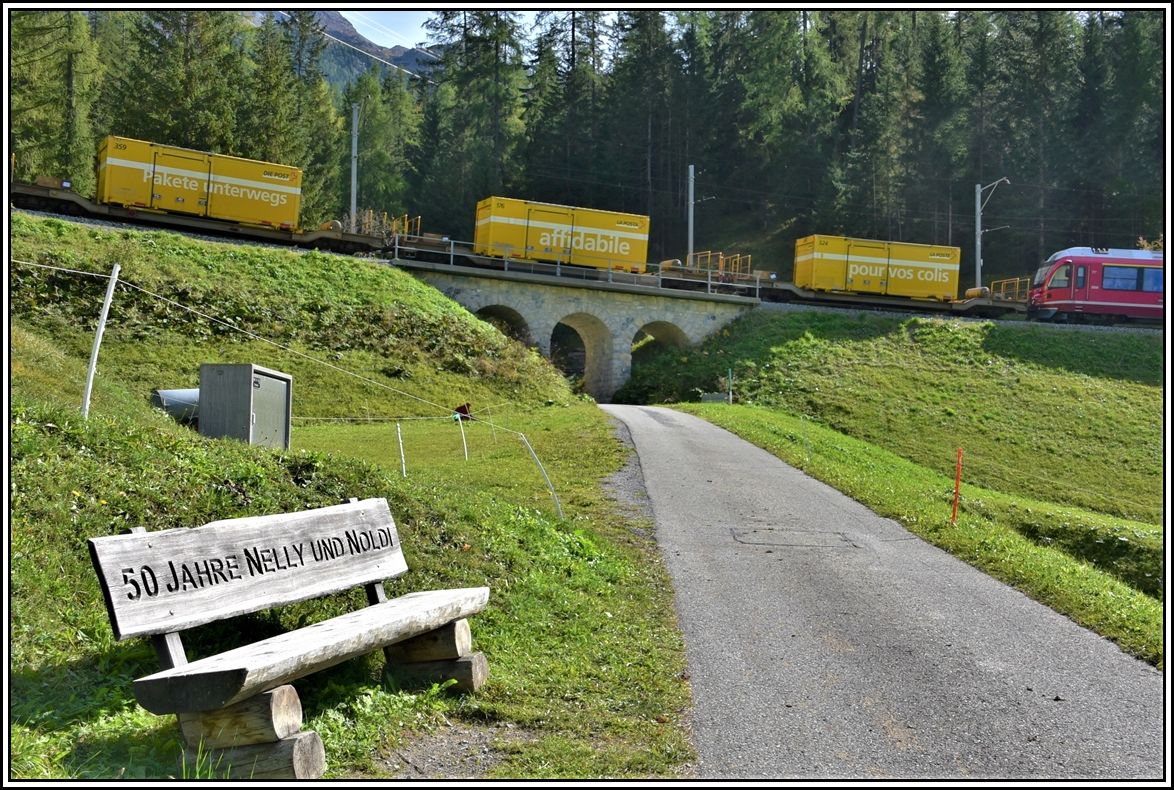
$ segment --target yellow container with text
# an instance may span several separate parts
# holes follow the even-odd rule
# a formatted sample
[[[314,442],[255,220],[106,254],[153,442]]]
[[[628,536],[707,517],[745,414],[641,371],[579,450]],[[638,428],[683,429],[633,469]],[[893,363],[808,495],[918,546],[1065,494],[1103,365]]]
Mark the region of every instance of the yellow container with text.
[[[294,231],[299,229],[302,171],[296,167],[186,149],[117,136],[107,136],[100,145],[98,155],[98,202],[138,209],[211,218],[248,225]]]
[[[890,295],[902,297],[952,301],[957,297],[961,250],[956,247],[860,239],[840,236],[814,235],[795,240],[794,283],[799,287],[819,291]]]
[[[489,197],[477,202],[474,253],[484,256],[565,264],[638,273],[646,272],[649,224],[647,216],[497,197]]]

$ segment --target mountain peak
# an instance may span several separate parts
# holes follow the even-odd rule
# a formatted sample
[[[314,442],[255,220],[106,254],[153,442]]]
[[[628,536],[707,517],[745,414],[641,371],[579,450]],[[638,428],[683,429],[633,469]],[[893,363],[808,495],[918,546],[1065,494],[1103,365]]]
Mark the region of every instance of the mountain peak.
[[[317,18],[322,23],[326,33],[363,51],[394,63],[410,51],[409,48],[398,45],[390,48],[380,46],[358,33],[353,26],[339,11],[315,11]],[[410,70],[410,66],[403,66]]]

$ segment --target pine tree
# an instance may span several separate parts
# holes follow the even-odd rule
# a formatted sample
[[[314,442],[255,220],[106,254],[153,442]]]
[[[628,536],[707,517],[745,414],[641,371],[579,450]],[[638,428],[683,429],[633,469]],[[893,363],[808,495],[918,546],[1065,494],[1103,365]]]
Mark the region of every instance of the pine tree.
[[[324,30],[314,11],[294,10],[283,16],[281,22],[288,46],[293,78],[293,122],[295,126],[295,154],[291,161],[303,169],[302,204],[303,224],[312,228],[325,220],[341,217],[343,205],[350,205],[342,197],[340,153],[344,149],[342,120],[336,108],[335,95],[322,73],[321,58],[326,42]]]
[[[682,258],[688,251],[689,186],[687,179],[688,168],[692,165],[694,174],[694,202],[701,197],[697,193],[697,170],[702,170],[700,183],[708,187],[717,184],[723,173],[714,160],[705,163],[708,167],[699,169],[698,164],[706,154],[712,152],[714,139],[717,135],[730,133],[727,124],[736,123],[736,115],[723,117],[717,113],[717,98],[712,86],[713,62],[712,29],[715,23],[714,14],[702,11],[687,11],[674,14],[674,26],[678,34],[676,45],[680,55],[680,66],[672,76],[671,99],[674,117],[679,119],[672,139],[671,166],[685,170],[686,177],[677,181],[672,206],[677,226],[685,219],[685,242],[679,254]],[[694,205],[694,242],[699,235],[695,224],[698,217],[712,217],[721,210],[715,206],[713,213],[697,211]]]
[[[117,121],[126,134],[155,142],[224,154],[236,154],[238,150],[238,111],[242,104],[243,62],[242,19],[237,12],[200,10],[182,11],[145,11],[135,26],[135,38],[140,56],[129,81],[130,93],[136,100],[126,102]]]
[[[240,110],[241,143],[238,147],[243,156],[260,160],[288,164],[297,161],[304,152],[297,134],[296,97],[297,90],[289,43],[283,30],[276,21],[273,14],[269,13],[264,18],[254,37],[252,71],[247,81],[249,101]]]
[[[1071,171],[1068,177],[1076,190],[1077,204],[1080,208],[1079,226],[1074,229],[1075,237],[1090,246],[1111,246],[1099,237],[1103,231],[1102,217],[1106,216],[1110,174],[1118,172],[1122,156],[1120,140],[1113,135],[1109,106],[1114,87],[1108,49],[1109,45],[1104,12],[1089,12],[1082,27],[1082,45],[1079,69],[1080,82],[1070,121],[1073,128],[1074,151],[1071,160]]]
[[[799,205],[807,206],[808,220],[797,224],[796,235],[814,232],[844,232],[851,226],[845,224],[844,208],[851,198],[842,151],[845,145],[837,131],[841,128],[849,95],[848,70],[834,58],[827,34],[834,17],[818,12],[801,11],[800,15],[801,53],[796,80],[799,88],[796,100],[790,103],[785,125],[789,129],[787,165],[788,171],[797,173],[801,180],[798,186]]]
[[[525,152],[523,159],[526,177],[525,195],[530,199],[565,204],[574,201],[572,177],[566,155],[568,142],[561,133],[565,116],[570,112],[562,101],[563,89],[556,46],[561,30],[556,26],[551,26],[537,36],[535,43],[534,59],[529,69],[528,86],[525,94],[523,116],[526,132]],[[539,25],[549,21],[551,12],[541,12]]]
[[[130,77],[137,69],[138,58],[137,41],[134,31],[142,11],[90,11],[89,15],[92,35],[97,49],[99,61],[99,91],[91,115],[96,137],[100,138],[110,134],[128,136],[130,131],[121,126],[120,119],[126,114],[125,109],[128,105],[137,105],[141,99],[133,94]]]
[[[1073,75],[1076,71],[1078,29],[1074,14],[1068,11],[997,11],[998,31],[996,38],[999,126],[1001,140],[1006,149],[1006,165],[1015,187],[1000,195],[1001,210],[1010,210],[1027,220],[1013,232],[983,242],[985,259],[989,248],[992,259],[1008,258],[1004,250],[1012,245],[1029,251],[1011,264],[1023,272],[1069,242],[1068,219],[1077,210],[1069,205],[1072,193],[1066,189],[1066,160],[1072,149],[1067,121],[1073,101]],[[996,173],[995,178],[1009,173]]]
[[[1154,237],[1164,230],[1165,212],[1163,175],[1166,169],[1165,152],[1168,145],[1168,128],[1165,123],[1165,41],[1164,16],[1160,10],[1129,10],[1120,12],[1110,48],[1116,80],[1108,112],[1112,125],[1111,138],[1121,143],[1122,158],[1113,191],[1117,193],[1112,202],[1112,215],[1128,218],[1123,224],[1130,240],[1140,236]]]
[[[957,31],[943,14],[932,12],[920,14],[921,26],[919,33],[920,78],[913,109],[915,122],[909,130],[907,203],[911,212],[912,229],[906,238],[921,243],[952,244],[953,198],[966,195],[965,182],[953,183],[951,179],[964,166],[966,153],[963,62],[957,43]]]
[[[332,90],[323,77],[299,90],[306,98],[299,121],[304,153],[295,163],[303,169],[302,208],[303,226],[313,227],[324,221],[341,217],[344,204],[339,195],[342,174],[339,152],[348,148],[343,144],[344,132],[342,119],[335,109],[335,98]]]
[[[618,42],[609,93],[609,150],[604,154],[611,170],[607,179],[621,186],[608,205],[608,209],[643,213],[651,216],[650,251],[662,257],[680,249],[681,212],[673,210],[672,197],[680,191],[675,187],[683,178],[681,163],[672,161],[672,135],[676,121],[671,101],[672,75],[678,68],[677,57],[670,40],[662,11],[620,11],[617,22]]]
[[[409,155],[418,143],[419,118],[417,109],[403,77],[398,73],[390,73],[381,77],[383,66],[374,63],[370,70],[360,77],[346,93],[344,99],[348,106],[359,105],[358,193],[357,204],[359,209],[371,209],[378,214],[401,215],[409,211],[409,182],[411,174]]]
[[[707,66],[703,76],[708,85],[711,105],[705,119],[709,133],[697,161],[707,172],[709,178],[723,187],[719,210],[742,210],[766,220],[758,198],[763,192],[759,189],[747,191],[741,188],[746,184],[763,185],[759,169],[762,164],[759,158],[747,152],[746,146],[755,144],[747,131],[749,124],[744,115],[747,104],[745,84],[750,64],[747,59],[761,51],[756,47],[747,45],[749,12],[739,11],[707,12],[710,24],[705,46],[708,52],[697,58]],[[782,187],[771,180],[768,185]]]
[[[801,143],[810,156],[812,140],[800,142],[808,123],[803,92],[804,65],[803,61],[804,45],[800,11],[759,11],[750,13],[738,39],[739,62],[738,79],[741,99],[733,127],[741,138],[740,156],[749,168],[742,173],[746,181],[760,186],[769,196],[759,204],[751,203],[763,230],[780,222],[786,222],[797,213],[809,213],[813,200],[811,173],[824,165],[795,153],[794,144]]]
[[[27,180],[42,176],[55,176],[71,180],[76,191],[92,195],[95,182],[93,164],[96,146],[89,112],[97,97],[98,62],[88,22],[82,12],[14,11],[11,17],[11,43],[10,115],[13,150],[14,177]]]
[[[599,205],[600,175],[597,165],[601,151],[603,85],[607,75],[603,72],[604,50],[609,28],[603,11],[570,9],[563,11],[543,11],[538,14],[533,34],[531,62],[528,69],[524,116],[526,132],[525,159],[525,187],[529,198],[589,207]]]
[[[444,199],[430,194],[438,222],[457,229],[466,238],[471,237],[473,209],[477,201],[489,195],[510,193],[523,180],[518,163],[525,132],[522,116],[522,92],[525,76],[521,55],[521,35],[515,13],[503,11],[441,11],[425,24],[443,52],[442,61],[429,77],[436,83],[426,95],[428,126],[435,134],[421,168],[421,181],[428,191],[439,190]]]

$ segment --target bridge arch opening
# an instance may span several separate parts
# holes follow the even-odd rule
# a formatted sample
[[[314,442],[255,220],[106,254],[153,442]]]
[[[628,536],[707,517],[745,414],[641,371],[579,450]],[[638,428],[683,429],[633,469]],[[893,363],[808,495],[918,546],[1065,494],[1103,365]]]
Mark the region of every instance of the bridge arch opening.
[[[555,325],[550,338],[550,360],[573,382],[581,381],[581,389],[596,398],[611,396],[609,377],[612,339],[610,330],[598,317],[585,313],[575,313],[565,317]]]
[[[488,305],[477,310],[475,314],[477,318],[491,324],[504,334],[526,345],[532,345],[533,341],[529,324],[519,312],[505,305]]]
[[[648,362],[666,351],[683,348],[689,345],[689,340],[685,332],[675,325],[664,321],[656,321],[643,325],[635,334],[632,341],[632,367]]]

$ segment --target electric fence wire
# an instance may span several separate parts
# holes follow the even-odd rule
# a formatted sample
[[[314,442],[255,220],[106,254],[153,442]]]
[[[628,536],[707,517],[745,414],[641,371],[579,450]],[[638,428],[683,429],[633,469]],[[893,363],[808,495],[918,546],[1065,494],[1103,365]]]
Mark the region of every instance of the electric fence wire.
[[[436,408],[446,413],[442,419],[462,419],[458,413],[441,405],[400,389],[389,386],[289,347],[258,334],[192,308],[120,278],[118,283],[166,303],[259,341],[273,346],[289,353],[356,379]],[[565,518],[559,498],[547,471],[524,433],[483,420],[494,429],[500,427],[504,432],[516,435],[524,445],[549,489],[559,519]],[[111,276],[9,258],[10,263],[89,276],[109,280]],[[468,460],[466,444],[466,460]],[[463,435],[463,421],[461,425]]]
[[[452,409],[411,393],[372,379],[292,348],[226,321],[207,314],[164,296],[152,292],[125,279],[120,278],[117,284],[137,290],[151,297],[200,317],[207,321],[217,324],[261,342],[268,344],[296,356],[377,387],[422,403],[445,413],[443,419],[450,419],[453,413]],[[88,272],[15,259],[10,259],[11,263],[108,279],[110,275]],[[522,436],[521,432],[499,425],[493,426],[513,435]]]

